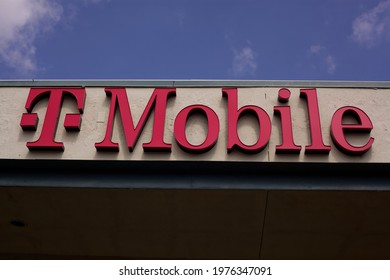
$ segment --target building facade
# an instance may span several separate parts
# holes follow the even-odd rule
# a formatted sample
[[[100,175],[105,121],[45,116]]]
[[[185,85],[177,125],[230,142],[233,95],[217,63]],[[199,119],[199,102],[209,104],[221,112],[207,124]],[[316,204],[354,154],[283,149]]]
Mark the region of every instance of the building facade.
[[[195,81],[52,80],[48,81],[0,81],[0,161],[1,167],[0,186],[0,258],[61,258],[191,259],[386,259],[390,257],[390,195],[389,191],[390,133],[390,82],[248,81]]]

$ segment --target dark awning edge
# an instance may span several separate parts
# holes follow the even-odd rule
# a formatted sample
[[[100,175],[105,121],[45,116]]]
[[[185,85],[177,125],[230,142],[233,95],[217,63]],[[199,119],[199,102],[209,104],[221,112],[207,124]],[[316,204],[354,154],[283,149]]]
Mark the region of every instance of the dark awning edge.
[[[251,190],[255,189],[268,190],[351,190],[390,191],[390,164],[374,163],[291,163],[217,162],[149,161],[79,161],[69,160],[65,161],[51,160],[0,160],[0,187],[70,187],[93,188],[166,189],[244,189]]]

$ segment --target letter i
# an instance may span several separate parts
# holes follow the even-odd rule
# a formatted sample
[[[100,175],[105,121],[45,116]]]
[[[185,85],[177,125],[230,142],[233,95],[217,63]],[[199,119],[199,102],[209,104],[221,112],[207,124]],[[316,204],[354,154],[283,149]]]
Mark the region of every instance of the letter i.
[[[274,114],[279,116],[280,118],[281,127],[282,143],[276,146],[276,153],[297,153],[299,154],[301,150],[301,146],[294,143],[293,136],[292,124],[291,111],[290,106],[274,106]],[[291,94],[290,90],[285,88],[281,88],[278,93],[278,101],[281,103],[287,103],[289,100]]]

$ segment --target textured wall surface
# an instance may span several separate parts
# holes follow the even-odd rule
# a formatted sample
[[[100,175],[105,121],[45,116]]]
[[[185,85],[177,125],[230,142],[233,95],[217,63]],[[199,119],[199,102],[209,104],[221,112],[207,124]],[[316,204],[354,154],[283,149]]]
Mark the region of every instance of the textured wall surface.
[[[0,92],[0,159],[70,159],[93,160],[145,160],[228,161],[325,162],[388,162],[390,158],[390,117],[388,110],[390,103],[390,89],[348,88],[317,88],[317,92],[323,140],[325,144],[331,146],[330,154],[323,155],[305,155],[305,146],[311,144],[309,120],[306,100],[300,97],[300,88],[289,88],[292,94],[288,103],[278,103],[278,88],[261,87],[247,88],[238,88],[238,106],[255,105],[265,109],[272,123],[272,130],[269,143],[263,151],[250,155],[237,151],[227,154],[227,99],[222,96],[222,88],[177,88],[175,97],[169,98],[166,109],[165,132],[164,141],[172,144],[172,152],[143,152],[142,144],[150,141],[153,127],[153,113],[149,118],[132,153],[128,151],[120,118],[117,112],[113,132],[113,141],[119,143],[120,152],[97,152],[94,145],[104,139],[111,100],[106,95],[103,87],[86,87],[86,100],[80,132],[66,132],[63,126],[65,113],[77,113],[76,101],[68,96],[64,100],[55,137],[56,141],[64,142],[65,152],[30,152],[26,146],[26,142],[38,140],[46,112],[47,100],[40,100],[32,110],[39,115],[38,129],[34,131],[23,131],[19,125],[22,114],[26,113],[25,106],[30,87],[1,87]],[[188,105],[201,104],[213,109],[219,118],[220,128],[217,144],[209,151],[201,154],[193,154],[183,151],[178,145],[173,134],[174,121],[178,113]],[[330,131],[331,119],[336,110],[344,106],[352,106],[360,108],[368,115],[373,125],[372,133],[351,133],[346,137],[350,143],[357,146],[363,146],[370,136],[375,138],[372,148],[366,153],[360,156],[346,155],[337,148],[331,138]],[[293,155],[275,154],[275,146],[281,143],[280,117],[274,115],[274,106],[291,106],[293,134],[295,143],[302,146],[301,153]],[[126,88],[133,120],[137,124],[155,88]],[[194,145],[199,145],[205,140],[208,129],[206,119],[202,114],[195,114],[188,119],[186,133],[188,141]],[[242,142],[248,145],[255,144],[261,130],[255,116],[246,115],[239,120],[238,133]],[[346,118],[345,122],[355,122]]]

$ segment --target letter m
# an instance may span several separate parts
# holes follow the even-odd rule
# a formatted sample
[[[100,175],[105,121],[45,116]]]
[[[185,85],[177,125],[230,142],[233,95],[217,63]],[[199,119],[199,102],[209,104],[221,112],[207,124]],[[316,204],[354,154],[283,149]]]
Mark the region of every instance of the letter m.
[[[154,119],[152,137],[149,143],[144,143],[143,146],[144,151],[171,151],[171,144],[164,142],[164,130],[167,99],[171,96],[175,96],[176,93],[175,88],[157,88],[155,89],[144,110],[140,119],[136,125],[134,124],[125,88],[106,88],[105,91],[107,96],[111,96],[111,101],[106,130],[104,140],[98,143],[95,143],[95,146],[98,151],[119,151],[119,147],[118,143],[113,143],[112,138],[113,128],[116,110],[119,110],[120,115],[122,122],[126,142],[130,152],[133,150],[149,116],[150,116],[154,108]]]

